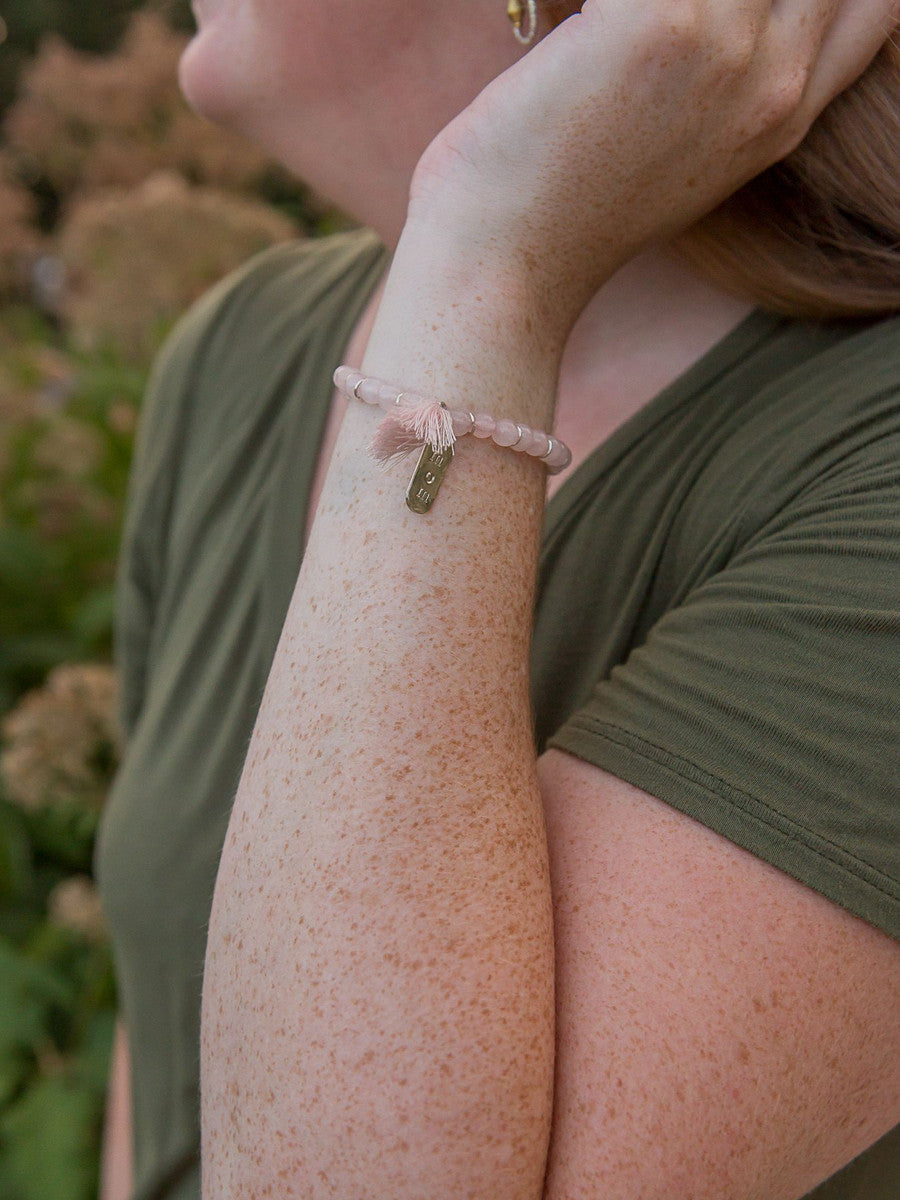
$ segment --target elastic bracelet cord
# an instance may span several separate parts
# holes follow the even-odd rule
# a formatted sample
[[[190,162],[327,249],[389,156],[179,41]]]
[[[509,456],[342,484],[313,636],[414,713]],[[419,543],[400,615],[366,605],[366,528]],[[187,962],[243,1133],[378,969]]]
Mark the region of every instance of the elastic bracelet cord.
[[[470,434],[480,439],[490,439],[496,446],[524,453],[543,462],[550,474],[557,474],[571,463],[571,452],[565,444],[548,433],[532,429],[523,423],[471,411],[451,410],[437,400],[409,391],[400,391],[393,385],[364,375],[343,364],[334,371],[334,383],[343,395],[380,408],[388,414],[376,432],[371,448],[373,454],[379,461],[388,462],[429,445],[439,454],[452,449],[456,439]]]

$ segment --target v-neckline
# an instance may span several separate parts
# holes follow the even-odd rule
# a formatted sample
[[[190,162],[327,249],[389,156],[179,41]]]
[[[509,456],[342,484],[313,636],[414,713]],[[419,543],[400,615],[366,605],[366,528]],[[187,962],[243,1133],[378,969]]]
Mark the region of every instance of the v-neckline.
[[[783,322],[784,318],[757,307],[708,349],[685,370],[613,430],[609,436],[589,453],[547,501],[544,512],[542,547],[546,545],[582,495],[635,444],[673,411],[694,397],[717,377],[730,370],[751,350]]]

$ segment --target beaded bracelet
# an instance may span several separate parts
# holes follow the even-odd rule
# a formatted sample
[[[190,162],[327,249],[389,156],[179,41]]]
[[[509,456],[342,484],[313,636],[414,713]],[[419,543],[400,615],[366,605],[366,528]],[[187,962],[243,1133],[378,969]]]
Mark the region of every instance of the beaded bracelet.
[[[421,449],[421,454],[406,494],[407,505],[415,512],[424,513],[430,509],[453,455],[456,438],[470,434],[481,439],[491,439],[496,446],[527,454],[543,462],[551,475],[560,472],[571,463],[571,452],[565,444],[545,432],[530,429],[527,425],[507,419],[498,420],[487,414],[450,409],[440,402],[413,392],[401,391],[387,383],[364,375],[347,366],[338,366],[333,377],[335,385],[344,396],[382,408],[388,414],[376,430],[370,449],[378,461],[389,462]]]

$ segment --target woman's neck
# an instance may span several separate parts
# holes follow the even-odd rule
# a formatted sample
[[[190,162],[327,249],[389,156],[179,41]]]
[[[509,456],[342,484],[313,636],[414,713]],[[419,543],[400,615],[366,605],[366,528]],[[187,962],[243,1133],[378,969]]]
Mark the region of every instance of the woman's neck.
[[[593,394],[644,391],[669,374],[674,378],[750,313],[755,305],[725,293],[705,281],[663,245],[646,250],[622,266],[593,297],[570,334],[561,365],[561,377],[573,391],[586,389]]]
[[[565,472],[548,478],[548,496],[552,495],[587,456],[621,425],[688,369],[742,321],[756,306],[717,290],[684,265],[665,246],[645,251],[625,264],[594,296],[571,332],[560,366],[555,429],[573,451],[573,462]]]

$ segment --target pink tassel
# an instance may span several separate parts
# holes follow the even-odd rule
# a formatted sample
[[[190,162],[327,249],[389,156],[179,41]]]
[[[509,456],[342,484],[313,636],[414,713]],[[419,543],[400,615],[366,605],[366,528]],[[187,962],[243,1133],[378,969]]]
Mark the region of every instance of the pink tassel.
[[[378,426],[370,446],[370,451],[377,460],[385,463],[404,457],[428,443],[440,453],[448,449],[455,443],[451,414],[446,407],[436,401],[415,407],[391,409]]]

